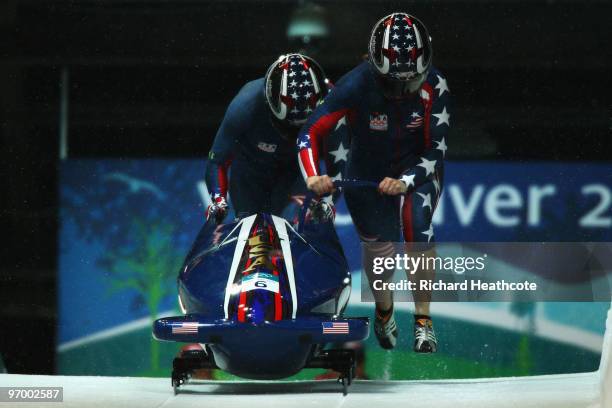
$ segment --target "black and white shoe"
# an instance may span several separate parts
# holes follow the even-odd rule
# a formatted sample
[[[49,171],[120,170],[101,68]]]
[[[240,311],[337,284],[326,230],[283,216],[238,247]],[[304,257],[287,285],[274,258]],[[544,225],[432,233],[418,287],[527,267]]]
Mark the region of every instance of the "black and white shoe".
[[[394,318],[393,309],[383,314],[376,309],[376,315],[374,329],[377,339],[381,347],[385,349],[393,349],[397,343],[398,331],[396,323]]]
[[[433,326],[432,319],[425,317],[420,317],[415,319],[414,330],[415,339],[414,346],[414,351],[418,353],[433,353],[437,351],[437,341]]]

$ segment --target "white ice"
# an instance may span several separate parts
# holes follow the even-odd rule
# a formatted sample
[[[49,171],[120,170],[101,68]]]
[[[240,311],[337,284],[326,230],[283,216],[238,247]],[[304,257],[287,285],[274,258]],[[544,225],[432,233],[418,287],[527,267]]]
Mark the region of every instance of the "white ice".
[[[14,404],[0,403],[0,407],[16,406],[39,407],[112,408],[119,407],[142,408],[164,407],[199,408],[296,408],[313,407],[330,408],[334,407],[353,408],[402,407],[461,408],[546,407],[563,408],[588,407],[593,408],[604,407],[600,393],[600,372],[588,373],[500,379],[417,381],[357,381],[350,387],[348,396],[342,396],[340,385],[332,381],[272,382],[202,382],[186,385],[176,397],[170,385],[170,379],[148,378],[42,376],[26,375],[0,375],[0,386],[64,386],[64,400],[62,404],[52,403],[24,403]]]

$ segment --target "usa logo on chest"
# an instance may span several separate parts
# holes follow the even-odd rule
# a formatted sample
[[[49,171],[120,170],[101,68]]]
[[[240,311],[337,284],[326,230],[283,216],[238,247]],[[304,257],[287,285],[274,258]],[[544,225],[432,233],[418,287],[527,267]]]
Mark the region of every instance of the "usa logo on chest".
[[[370,126],[369,126],[371,130],[380,131],[386,131],[388,128],[388,118],[386,114],[382,114],[377,112],[373,112],[370,116]]]
[[[406,128],[411,129],[415,129],[421,127],[423,124],[423,119],[422,115],[418,112],[413,112],[410,118],[409,122],[406,126]]]
[[[277,147],[277,145],[275,144],[270,144],[263,142],[259,142],[258,144],[258,148],[264,152],[273,153],[276,151]]]

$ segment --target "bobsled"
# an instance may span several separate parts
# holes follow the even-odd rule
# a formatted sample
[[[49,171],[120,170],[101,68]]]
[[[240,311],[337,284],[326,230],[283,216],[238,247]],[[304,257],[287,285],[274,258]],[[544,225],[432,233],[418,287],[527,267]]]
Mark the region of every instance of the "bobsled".
[[[219,226],[212,219],[202,227],[178,275],[178,301],[184,315],[157,319],[153,325],[153,335],[158,340],[201,344],[203,349],[181,354],[173,360],[172,382],[175,392],[189,380],[194,370],[205,368],[217,368],[243,378],[265,380],[287,378],[306,368],[325,368],[337,371],[345,394],[354,377],[355,359],[353,349],[328,349],[329,345],[365,340],[369,333],[369,319],[364,317],[347,317],[343,315],[351,290],[351,277],[347,262],[332,220],[315,220],[305,216],[308,204],[306,199],[297,222],[293,223],[277,216],[265,213],[254,214]]]

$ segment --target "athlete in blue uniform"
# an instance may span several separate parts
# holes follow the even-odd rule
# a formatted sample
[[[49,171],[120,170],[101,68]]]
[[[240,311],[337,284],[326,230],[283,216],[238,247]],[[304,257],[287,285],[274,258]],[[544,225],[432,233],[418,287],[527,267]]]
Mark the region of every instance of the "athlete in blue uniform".
[[[206,182],[213,202],[207,210],[207,218],[212,217],[220,223],[228,212],[227,196],[229,191],[237,218],[260,212],[266,212],[279,215],[289,202],[292,190],[300,190],[296,182],[302,183],[294,153],[296,137],[300,127],[328,92],[328,82],[322,69],[312,58],[299,54],[289,54],[282,56],[270,66],[265,77],[247,83],[232,100],[214,140],[206,171]],[[340,167],[331,165],[336,172]],[[231,178],[229,173],[231,165]]]
[[[319,194],[326,194],[334,189],[329,175],[321,175],[313,154],[339,119],[346,116],[352,135],[350,153],[346,171],[349,178],[380,182],[378,191],[346,191],[345,196],[350,213],[362,240],[366,242],[388,242],[399,241],[402,235],[406,242],[433,242],[432,218],[442,187],[443,165],[450,122],[450,92],[445,78],[431,63],[432,53],[429,35],[424,25],[417,18],[405,13],[394,13],[380,20],[373,28],[369,48],[369,61],[361,64],[345,75],[303,126],[298,137],[298,157],[303,175],[309,188]],[[392,349],[396,345],[397,329],[393,315],[393,301],[391,293],[375,293],[376,309],[375,332],[381,346]],[[437,344],[429,312],[429,301],[417,301],[415,305],[415,352],[435,352]],[[377,256],[392,255],[393,248],[390,244],[377,249]]]

